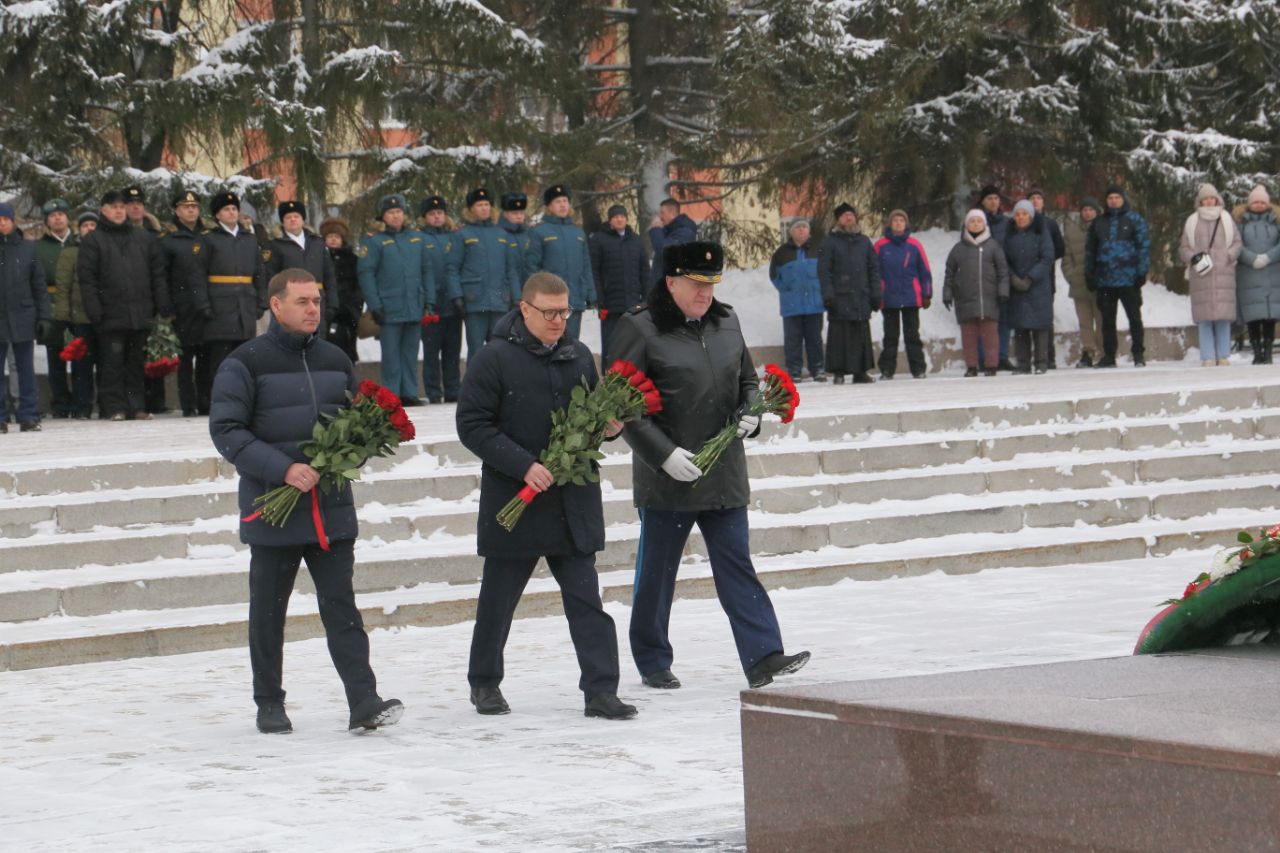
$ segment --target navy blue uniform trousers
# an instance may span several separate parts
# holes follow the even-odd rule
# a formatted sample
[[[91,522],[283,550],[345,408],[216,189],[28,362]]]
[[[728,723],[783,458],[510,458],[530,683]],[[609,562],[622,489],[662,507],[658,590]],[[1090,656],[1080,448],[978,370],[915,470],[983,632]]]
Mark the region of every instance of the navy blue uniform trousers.
[[[718,599],[728,618],[744,672],[771,653],[784,651],[780,628],[771,600],[757,577],[750,556],[747,510],[743,508],[691,511],[641,509],[641,531],[633,598],[630,637],[633,657],[642,677],[672,667],[673,651],[668,635],[670,616],[679,564],[687,538],[694,524],[698,525],[706,545]]]
[[[317,595],[318,606],[332,660],[344,685],[348,706],[354,709],[359,702],[376,694],[376,680],[369,662],[369,641],[364,629],[361,615],[355,604],[353,586],[354,540],[332,541],[330,551],[324,551],[318,545],[277,547],[252,545],[250,562],[249,641],[255,700],[258,704],[284,700],[285,692],[282,688],[282,667],[285,623],[288,603],[301,561],[305,558]]]
[[[581,673],[580,688],[587,698],[603,693],[616,694],[619,680],[619,663],[615,623],[602,607],[594,554],[546,555],[550,571],[560,587],[563,605]],[[471,687],[498,687],[504,676],[504,651],[515,610],[539,558],[535,555],[527,558],[485,557],[471,648],[468,680]]]
[[[423,357],[423,384],[428,400],[432,403],[457,401],[460,387],[460,358],[463,333],[463,317],[454,314],[441,317],[440,322],[422,327]]]

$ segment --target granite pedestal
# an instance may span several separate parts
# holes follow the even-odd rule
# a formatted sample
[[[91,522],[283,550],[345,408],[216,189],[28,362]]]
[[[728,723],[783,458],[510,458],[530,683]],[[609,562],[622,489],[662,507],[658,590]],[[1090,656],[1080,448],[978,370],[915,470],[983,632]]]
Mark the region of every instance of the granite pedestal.
[[[1130,657],[784,689],[746,691],[741,695],[747,847],[754,851],[1280,851],[1280,647],[1248,646],[1169,655]]]

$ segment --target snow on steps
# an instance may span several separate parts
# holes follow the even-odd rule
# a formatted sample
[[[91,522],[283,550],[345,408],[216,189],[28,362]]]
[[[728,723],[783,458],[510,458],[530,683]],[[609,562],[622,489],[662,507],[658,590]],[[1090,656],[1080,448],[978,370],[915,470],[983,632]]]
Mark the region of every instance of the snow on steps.
[[[867,388],[801,386],[807,400],[790,431],[752,444],[753,547],[767,584],[806,585],[854,577],[1137,558],[1229,541],[1239,526],[1272,520],[1280,479],[1270,474],[1280,431],[1280,376],[1267,369],[1208,371],[1166,366],[1145,371],[1063,371],[1036,379],[895,381]],[[122,438],[112,453],[72,447],[60,421],[40,437],[51,447],[27,446],[0,473],[0,533],[0,637],[0,670],[242,644],[247,561],[234,539],[234,480],[210,452],[203,422],[160,420]],[[472,618],[479,567],[472,538],[478,465],[449,434],[453,407],[432,407],[416,417],[425,437],[393,460],[382,460],[358,490],[363,530],[357,577],[370,625],[427,624]],[[617,453],[605,465],[609,546],[599,559],[607,596],[627,599],[638,529],[630,505],[629,459]],[[682,578],[681,595],[711,594],[696,536]],[[290,630],[312,636],[320,631],[312,600],[303,597]],[[553,584],[529,599],[529,613],[559,607]],[[112,425],[80,425],[80,435]]]

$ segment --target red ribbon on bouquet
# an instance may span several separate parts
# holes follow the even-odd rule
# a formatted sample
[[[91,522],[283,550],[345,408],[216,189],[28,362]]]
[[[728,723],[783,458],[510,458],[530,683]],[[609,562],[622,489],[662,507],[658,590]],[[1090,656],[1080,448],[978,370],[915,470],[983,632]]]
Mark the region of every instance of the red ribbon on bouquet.
[[[320,510],[319,498],[314,487],[308,493],[312,500],[312,518],[319,546],[324,551],[329,551],[330,547]],[[241,519],[245,524],[258,519],[262,514],[261,509]]]

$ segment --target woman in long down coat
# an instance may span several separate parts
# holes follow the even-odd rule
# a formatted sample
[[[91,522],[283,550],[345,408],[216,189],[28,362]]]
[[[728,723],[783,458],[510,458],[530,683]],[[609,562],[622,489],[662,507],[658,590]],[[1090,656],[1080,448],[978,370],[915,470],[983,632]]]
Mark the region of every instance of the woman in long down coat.
[[[1054,286],[1054,246],[1049,232],[1035,216],[1034,208],[1029,201],[1021,200],[1014,207],[1013,222],[1004,246],[1009,269],[1010,285],[1008,308],[1009,325],[1014,329],[1018,371],[1022,373],[1044,373],[1048,367],[1049,339],[1052,333]]]
[[[943,294],[944,307],[950,310],[954,308],[960,328],[967,377],[978,376],[979,341],[983,346],[985,376],[996,376],[998,363],[998,321],[1001,305],[1008,301],[1009,289],[1008,266],[1002,247],[991,235],[984,210],[975,209],[968,212],[961,240],[951,249],[946,261]]]
[[[869,322],[871,313],[880,307],[880,271],[878,259],[872,243],[859,229],[855,212],[849,204],[841,204],[835,209],[836,224],[819,249],[818,272],[824,306],[828,313],[828,334],[825,369],[833,375],[834,384],[844,383],[844,374],[851,374],[854,383],[869,383],[874,381],[867,373],[874,365]]]
[[[1196,210],[1185,222],[1179,246],[1179,258],[1186,264],[1193,321],[1197,323],[1202,361],[1203,366],[1227,366],[1231,343],[1230,326],[1237,316],[1235,265],[1242,249],[1240,230],[1225,209],[1221,194],[1211,184],[1202,184],[1197,193]]]
[[[1240,319],[1247,324],[1254,355],[1253,364],[1271,364],[1276,322],[1280,317],[1280,208],[1272,204],[1266,188],[1260,184],[1250,192],[1245,207],[1237,212],[1236,217],[1240,225],[1242,248],[1236,269],[1237,299]]]

